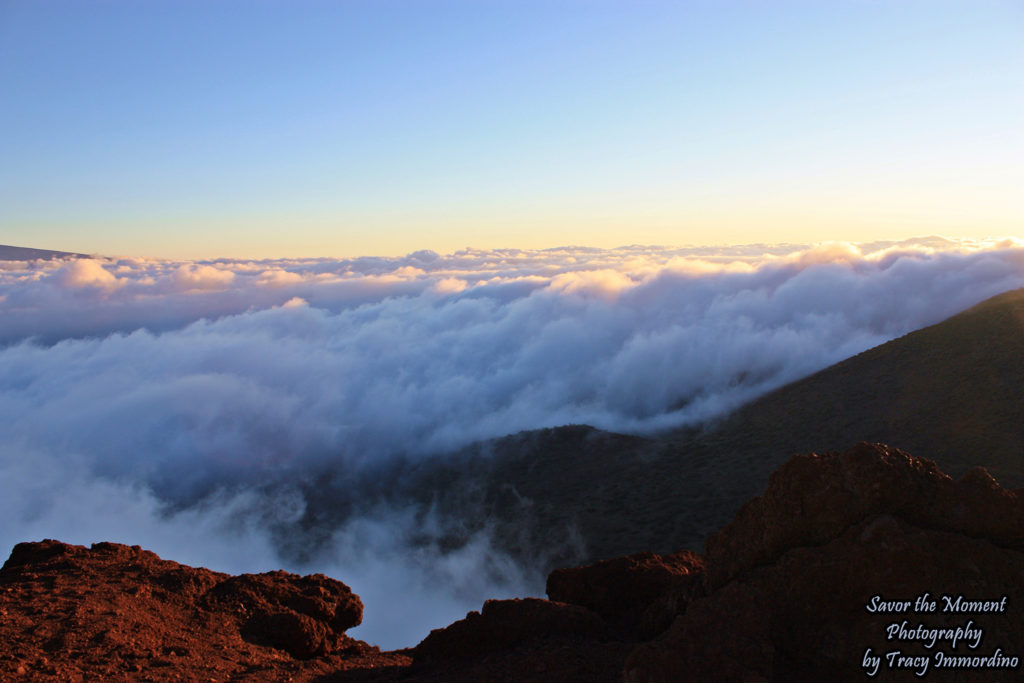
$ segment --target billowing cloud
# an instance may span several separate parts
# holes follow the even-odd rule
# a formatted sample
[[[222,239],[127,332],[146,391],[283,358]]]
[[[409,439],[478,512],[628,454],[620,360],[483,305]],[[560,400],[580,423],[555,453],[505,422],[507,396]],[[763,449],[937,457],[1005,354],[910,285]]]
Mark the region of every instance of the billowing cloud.
[[[190,264],[184,264],[175,269],[173,276],[173,282],[176,289],[187,292],[207,290],[218,290],[226,288],[235,278],[235,274],[230,270],[203,264],[198,265]]]
[[[86,287],[95,287],[106,289],[117,287],[119,283],[116,277],[106,269],[99,261],[92,259],[77,259],[68,263],[55,272],[54,279],[61,287],[72,289]]]
[[[932,324],[992,295],[1024,285],[1024,249],[1015,242],[983,244],[934,239],[897,243],[673,249],[651,248],[417,252],[401,258],[326,259],[187,263],[123,259],[3,263],[0,272],[0,476],[1,543],[48,536],[81,542],[109,540],[143,544],[172,558],[238,572],[278,566],[331,573],[363,593],[368,611],[363,637],[390,646],[411,644],[432,627],[459,617],[486,597],[543,590],[528,567],[517,566],[492,548],[484,532],[456,551],[426,541],[437,527],[420,515],[352,497],[353,513],[304,558],[281,548],[274,530],[291,528],[304,507],[300,484],[325,466],[352,476],[400,459],[429,458],[473,441],[536,428],[579,422],[617,431],[651,432],[713,418],[766,391],[917,328]],[[399,632],[386,618],[395,600],[431,615]]]
[[[257,281],[259,285],[274,287],[279,287],[298,284],[303,281],[303,275],[280,268],[276,268],[263,271],[259,276]]]

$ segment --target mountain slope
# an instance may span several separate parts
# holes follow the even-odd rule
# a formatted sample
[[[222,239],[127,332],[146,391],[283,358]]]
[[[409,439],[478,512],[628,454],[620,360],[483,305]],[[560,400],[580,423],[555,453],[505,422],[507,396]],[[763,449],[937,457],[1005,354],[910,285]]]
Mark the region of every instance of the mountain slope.
[[[974,465],[983,465],[1005,485],[1024,486],[1024,289],[1001,294],[947,320],[896,339],[780,389],[740,409],[701,438],[704,443],[726,453],[795,451],[844,448],[858,439],[890,443],[906,450],[927,453],[947,471],[956,476]]]
[[[926,453],[955,477],[974,466],[983,465],[1006,487],[1024,486],[1024,290],[999,295],[943,322],[896,339],[762,397],[701,432],[675,432],[656,438],[627,437],[579,425],[527,432],[475,446],[441,464],[433,461],[408,475],[397,493],[434,505],[453,519],[487,520],[505,550],[554,566],[575,559],[588,561],[645,550],[665,553],[685,548],[699,551],[707,537],[730,520],[742,502],[765,488],[769,474],[794,453],[844,449],[861,440],[889,443],[912,452]],[[452,536],[481,527],[481,521],[457,528]]]

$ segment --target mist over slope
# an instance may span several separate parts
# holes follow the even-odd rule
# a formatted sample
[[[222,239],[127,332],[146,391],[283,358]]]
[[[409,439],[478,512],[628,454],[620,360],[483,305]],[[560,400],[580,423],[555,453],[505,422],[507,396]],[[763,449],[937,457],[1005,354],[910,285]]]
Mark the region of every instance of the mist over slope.
[[[669,553],[682,549],[702,551],[708,536],[732,520],[741,504],[764,491],[771,473],[791,454],[843,450],[844,444],[885,441],[924,454],[955,478],[982,466],[1008,490],[1024,486],[1024,396],[1019,392],[1024,380],[1024,288],[997,295],[944,321],[899,337],[760,397],[726,416],[694,428],[666,432],[647,438],[603,432],[590,427],[570,426],[525,432],[483,444],[419,477],[412,491],[429,491],[450,508],[450,516],[481,508],[492,521],[494,536],[509,552],[528,554],[531,547],[555,547],[570,528],[586,563],[642,550]]]
[[[540,591],[536,574],[494,549],[489,528],[473,529],[455,545],[445,542],[454,523],[440,509],[401,503],[386,494],[408,468],[474,442],[524,430],[581,422],[612,431],[646,433],[701,423],[804,375],[960,311],[996,293],[1024,286],[1024,249],[1011,242],[987,245],[931,239],[898,244],[753,247],[716,250],[647,248],[474,251],[443,256],[427,251],[391,259],[174,262],[136,259],[0,261],[0,509],[8,522],[0,532],[0,546],[46,537],[85,543],[98,540],[138,543],[181,561],[233,572],[284,567],[328,572],[350,584],[381,616],[368,612],[358,637],[388,645],[409,644],[489,597]],[[339,513],[325,526],[305,513],[316,490],[324,490]],[[407,605],[400,624],[382,621],[392,600]]]
[[[1020,390],[1024,383],[1024,289],[999,294],[941,323],[915,331],[786,386],[740,408],[704,435],[726,457],[735,452],[757,453],[767,460],[770,447],[785,453],[839,448],[855,439],[895,443],[907,450],[926,454],[955,477],[981,464],[1007,488],[1024,486],[1024,403]]]

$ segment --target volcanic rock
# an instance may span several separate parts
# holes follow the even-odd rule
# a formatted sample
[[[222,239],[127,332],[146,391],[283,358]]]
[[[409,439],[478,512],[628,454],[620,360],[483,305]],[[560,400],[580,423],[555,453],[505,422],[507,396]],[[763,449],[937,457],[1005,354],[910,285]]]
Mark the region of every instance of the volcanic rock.
[[[702,591],[704,561],[700,556],[686,550],[669,555],[663,556],[648,552],[602,561],[589,566],[555,570],[547,579],[546,592],[551,600],[582,606],[598,614],[630,639],[647,640],[657,635],[669,627],[676,615],[684,612],[690,601]]]
[[[933,462],[881,444],[860,443],[846,452],[795,456],[770,476],[767,492],[742,506],[734,521],[706,542],[707,582],[714,589],[745,570],[774,561],[788,548],[821,545],[841,535],[847,528],[871,516],[888,513],[921,527],[986,538],[1000,546],[1024,550],[1024,498],[1003,488],[981,467],[965,473],[957,483],[939,470]]]
[[[470,612],[467,617],[444,628],[432,631],[413,651],[414,663],[407,680],[451,683],[480,681],[518,683],[522,681],[571,681],[579,683],[612,683],[621,680],[622,665],[634,645],[617,641],[614,634],[599,616],[583,607],[533,598],[508,600],[487,600],[480,612]]]
[[[465,618],[442,629],[434,629],[414,650],[414,663],[423,663],[438,660],[468,659],[492,652],[510,649],[530,640],[556,638],[603,640],[608,631],[603,621],[596,614],[578,606],[532,598],[508,600],[486,600],[480,612],[472,611]]]
[[[240,633],[246,640],[283,649],[298,658],[307,658],[330,651],[332,645],[331,637],[359,624],[362,617],[362,602],[343,584],[321,574],[299,577],[280,570],[257,575],[249,574],[229,578],[219,583],[204,595],[203,603],[209,607],[237,614],[240,622]]]
[[[873,672],[883,678],[980,681],[1019,680],[1024,665],[1024,491],[1006,491],[982,469],[971,470],[955,482],[928,460],[879,444],[859,444],[848,451],[795,456],[772,476],[765,494],[745,504],[733,522],[707,541],[706,555],[641,553],[551,573],[547,599],[490,600],[477,612],[427,636],[412,652],[384,653],[343,634],[361,619],[362,603],[345,585],[321,575],[302,577],[281,572],[236,577],[166,561],[136,546],[99,543],[88,548],[51,541],[17,544],[0,573],[0,680],[82,680],[415,681],[577,681],[586,682],[861,680]],[[966,663],[947,669],[943,659]]]
[[[1021,496],[998,486],[984,471],[973,471],[954,483],[930,462],[885,446],[860,444],[847,452],[796,456],[772,476],[767,492],[744,506],[734,522],[708,541],[706,557],[707,596],[694,601],[663,636],[637,647],[625,664],[625,679],[631,683],[725,678],[731,680],[850,680],[864,678],[866,657],[896,652],[916,665],[880,665],[879,672],[913,678],[921,671],[936,680],[1018,680],[1022,667],[1007,660],[1002,667],[940,668],[941,657],[1024,657],[1024,563]],[[972,627],[980,630],[980,642],[904,637],[899,634]],[[943,611],[960,597],[972,603],[1005,608],[982,613]],[[895,603],[899,611],[878,609],[882,603]]]
[[[344,635],[344,630],[360,623],[362,603],[343,583],[318,575],[303,577],[283,572],[234,576],[164,560],[140,547],[98,542],[89,548],[48,540],[16,545],[0,572],[0,680],[101,680],[248,680],[252,681],[307,680],[329,672],[409,663],[407,655],[381,653],[378,649]]]

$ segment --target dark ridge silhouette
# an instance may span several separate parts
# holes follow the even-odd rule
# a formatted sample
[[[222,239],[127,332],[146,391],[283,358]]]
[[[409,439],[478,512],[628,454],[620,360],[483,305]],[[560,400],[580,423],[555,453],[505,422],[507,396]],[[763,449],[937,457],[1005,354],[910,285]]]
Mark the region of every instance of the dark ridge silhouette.
[[[94,258],[86,254],[49,250],[19,247],[14,246],[0,245],[0,260],[24,261],[43,260],[49,260],[71,258]]]

